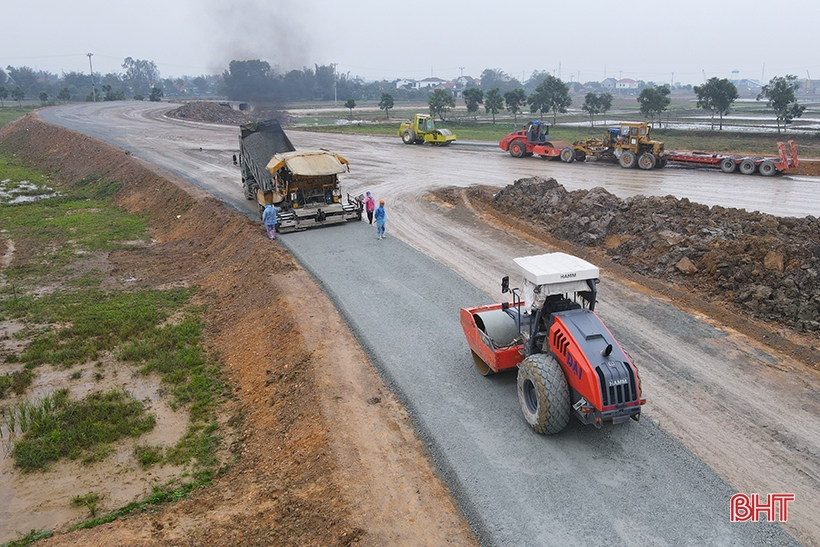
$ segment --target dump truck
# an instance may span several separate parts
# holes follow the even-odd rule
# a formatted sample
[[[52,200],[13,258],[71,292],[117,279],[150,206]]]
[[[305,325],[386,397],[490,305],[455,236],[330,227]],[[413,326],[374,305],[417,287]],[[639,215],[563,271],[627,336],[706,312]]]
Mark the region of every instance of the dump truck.
[[[402,139],[405,144],[417,144],[430,143],[436,145],[448,145],[456,140],[456,136],[448,129],[436,129],[434,120],[431,116],[422,114],[415,114],[413,120],[402,122],[398,131],[398,134]]]
[[[600,428],[605,421],[616,424],[639,419],[645,402],[638,370],[632,360],[595,312],[599,268],[582,259],[562,252],[515,258],[514,263],[523,278],[521,288],[510,288],[509,275],[502,278],[501,291],[512,295],[511,301],[460,309],[460,322],[470,348],[475,368],[484,376],[517,369],[517,390],[520,407],[526,423],[539,434],[555,434],[564,429],[573,415],[583,423]]]
[[[764,176],[772,176],[779,173],[783,173],[800,165],[794,140],[789,140],[787,144],[782,142],[777,142],[778,158],[693,151],[672,151],[668,153],[669,161],[678,165],[692,167],[718,168],[727,173],[737,172],[748,175],[758,173]],[[789,155],[787,156],[786,147],[788,143]]]
[[[297,151],[275,119],[240,126],[240,152],[238,161],[241,171],[243,190],[248,200],[256,200],[259,208],[260,218],[265,206],[274,205],[280,209],[277,218],[277,232],[286,233],[331,224],[362,219],[363,203],[361,196],[351,197],[348,193],[343,200],[338,175],[349,171],[349,162],[340,155],[324,150],[311,150]]]

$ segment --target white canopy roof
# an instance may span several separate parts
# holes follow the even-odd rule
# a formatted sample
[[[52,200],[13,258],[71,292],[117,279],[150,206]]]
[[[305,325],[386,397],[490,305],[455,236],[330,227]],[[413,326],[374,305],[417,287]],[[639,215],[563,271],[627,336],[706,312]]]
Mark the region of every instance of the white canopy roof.
[[[286,166],[295,176],[318,176],[339,174],[347,171],[348,160],[334,153],[324,150],[309,150],[280,153],[275,154],[267,164],[266,169],[273,174]]]
[[[526,280],[536,285],[551,285],[599,278],[599,268],[581,258],[558,252],[517,258],[513,260]]]

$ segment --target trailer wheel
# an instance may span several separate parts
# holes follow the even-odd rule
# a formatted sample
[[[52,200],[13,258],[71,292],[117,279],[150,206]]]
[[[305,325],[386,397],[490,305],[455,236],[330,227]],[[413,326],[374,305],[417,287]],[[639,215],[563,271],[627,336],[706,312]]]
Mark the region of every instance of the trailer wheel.
[[[566,147],[561,150],[560,154],[560,158],[563,162],[570,163],[575,160],[575,151],[570,147]]]
[[[637,162],[636,156],[633,152],[629,151],[624,151],[621,156],[619,160],[619,164],[624,168],[634,168]]]
[[[570,403],[568,385],[561,367],[553,357],[547,354],[533,354],[528,357],[520,364],[518,369],[517,386],[518,396],[523,415],[525,419],[532,429],[541,434],[556,434],[565,428],[569,420],[570,414]]]
[[[737,164],[733,158],[729,157],[730,158],[725,158],[721,160],[720,165],[721,170],[726,173],[731,173],[735,172],[737,168]]]
[[[405,144],[414,144],[416,140],[416,136],[414,131],[412,129],[408,129],[404,131],[402,135],[402,139]]]
[[[777,171],[774,163],[770,160],[766,160],[759,165],[759,173],[764,176],[773,176]]]
[[[575,161],[578,162],[584,162],[586,158],[586,153],[580,150],[576,150],[575,153]]]
[[[641,169],[646,170],[650,170],[654,168],[657,163],[657,159],[652,153],[646,152],[639,157],[638,161],[638,165]]]
[[[526,145],[519,141],[515,141],[510,144],[509,151],[511,156],[518,158],[520,158],[524,156],[526,152]]]
[[[754,161],[750,159],[745,159],[740,163],[739,168],[740,172],[745,175],[750,175],[754,173],[756,169],[756,166]]]
[[[475,351],[471,350],[472,357],[477,371],[483,376],[489,376],[495,374],[491,367],[481,359],[481,357],[476,354]]]

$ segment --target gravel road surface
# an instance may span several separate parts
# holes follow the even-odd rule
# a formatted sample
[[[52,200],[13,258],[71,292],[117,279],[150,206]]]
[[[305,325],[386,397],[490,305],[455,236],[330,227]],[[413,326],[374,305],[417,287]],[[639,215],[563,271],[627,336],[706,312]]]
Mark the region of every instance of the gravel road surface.
[[[644,421],[596,430],[573,422],[559,437],[538,437],[522,422],[516,396],[514,374],[485,378],[475,373],[458,321],[458,308],[497,300],[500,276],[510,272],[511,258],[546,250],[483,223],[468,211],[438,204],[425,197],[430,187],[477,184],[506,185],[518,178],[536,175],[554,176],[569,189],[604,186],[617,195],[668,193],[698,201],[802,217],[820,202],[819,181],[744,177],[677,169],[646,173],[599,165],[568,165],[529,158],[517,160],[483,147],[438,148],[402,145],[399,139],[292,132],[288,135],[298,148],[328,147],[351,160],[352,172],[345,180],[345,189],[354,195],[367,189],[388,200],[388,239],[376,241],[374,228],[362,223],[285,235],[280,239],[325,288],[372,359],[405,402],[464,509],[485,545],[560,545],[599,542],[609,545],[780,545],[794,542],[778,525],[729,523],[729,498],[734,491],[758,493],[796,492],[786,529],[807,545],[820,541],[815,509],[820,501],[820,433],[816,425],[820,410],[820,379],[816,373],[741,336],[677,310],[668,303],[603,275],[598,311],[622,344],[636,357],[648,400]],[[160,115],[168,105],[79,105],[43,110],[42,118],[114,143],[203,187],[240,210],[253,214],[256,207],[243,199],[237,171],[229,159],[236,149],[237,129],[168,120]]]

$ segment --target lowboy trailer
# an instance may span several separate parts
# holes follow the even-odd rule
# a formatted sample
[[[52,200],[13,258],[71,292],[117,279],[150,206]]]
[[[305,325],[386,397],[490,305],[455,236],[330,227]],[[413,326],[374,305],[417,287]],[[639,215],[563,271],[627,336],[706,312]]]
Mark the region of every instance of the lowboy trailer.
[[[668,152],[668,161],[674,164],[696,167],[707,167],[718,168],[727,173],[738,172],[749,175],[757,172],[764,176],[772,176],[776,174],[785,172],[791,168],[796,168],[799,164],[796,148],[794,141],[789,139],[788,144],[789,150],[789,156],[786,151],[786,145],[782,142],[777,143],[779,158],[772,158],[701,152],[692,152],[672,151]]]

